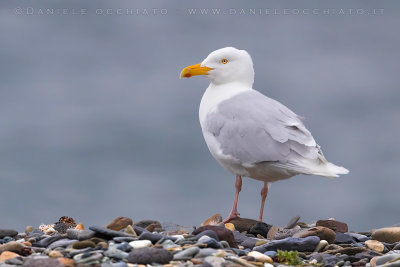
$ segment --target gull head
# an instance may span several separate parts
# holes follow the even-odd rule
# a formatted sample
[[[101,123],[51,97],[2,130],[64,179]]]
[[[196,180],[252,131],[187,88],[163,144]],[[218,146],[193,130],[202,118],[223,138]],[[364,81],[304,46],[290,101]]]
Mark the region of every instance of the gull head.
[[[200,64],[189,66],[183,69],[180,75],[181,78],[187,78],[198,75],[204,75],[209,79],[212,84],[218,85],[236,82],[242,83],[251,87],[254,81],[254,74],[253,63],[251,58],[247,51],[238,49],[231,47],[226,47],[214,51],[207,56]]]

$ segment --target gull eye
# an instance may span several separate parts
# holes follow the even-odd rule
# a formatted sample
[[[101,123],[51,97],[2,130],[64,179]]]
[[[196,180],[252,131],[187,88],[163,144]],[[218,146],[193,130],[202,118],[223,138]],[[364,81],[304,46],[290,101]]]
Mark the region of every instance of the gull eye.
[[[224,64],[228,63],[228,59],[224,58],[221,60],[222,65],[223,64]]]

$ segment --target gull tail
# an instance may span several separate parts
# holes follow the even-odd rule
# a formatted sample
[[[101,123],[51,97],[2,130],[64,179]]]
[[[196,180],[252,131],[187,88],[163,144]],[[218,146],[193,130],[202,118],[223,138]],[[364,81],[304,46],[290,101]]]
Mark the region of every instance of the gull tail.
[[[295,161],[283,163],[273,163],[275,166],[292,171],[299,173],[297,174],[316,175],[331,178],[339,177],[339,175],[349,173],[349,170],[343,167],[333,164],[329,162],[324,158],[320,158],[316,160],[313,160],[302,158]]]
[[[330,178],[339,177],[339,175],[344,174],[348,174],[349,172],[350,171],[341,166],[338,166],[329,162],[325,162],[327,163],[320,165],[320,170],[318,174],[316,172],[315,174],[323,176]]]

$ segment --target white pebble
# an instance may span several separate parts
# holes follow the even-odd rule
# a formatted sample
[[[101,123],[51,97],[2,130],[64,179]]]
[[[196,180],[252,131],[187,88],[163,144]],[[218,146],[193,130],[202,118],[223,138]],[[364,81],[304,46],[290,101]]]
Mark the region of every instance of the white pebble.
[[[128,244],[133,248],[135,249],[139,248],[148,247],[152,246],[152,242],[149,240],[135,240],[137,241],[132,241]]]
[[[173,235],[170,237],[176,238],[176,239],[175,243],[176,242],[180,240],[184,239],[184,236],[182,235]]]
[[[250,256],[254,258],[258,261],[266,263],[273,263],[273,260],[268,256],[261,253],[257,251],[252,251],[248,253],[248,256]]]

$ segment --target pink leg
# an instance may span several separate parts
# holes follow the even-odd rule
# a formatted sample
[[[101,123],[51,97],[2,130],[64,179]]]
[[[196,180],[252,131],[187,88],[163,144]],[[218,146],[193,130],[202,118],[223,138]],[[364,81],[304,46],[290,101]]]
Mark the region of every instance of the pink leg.
[[[261,203],[260,214],[258,220],[258,221],[262,222],[262,220],[264,208],[265,201],[268,194],[268,183],[266,182],[264,182],[264,186],[261,191]]]
[[[242,177],[238,175],[236,177],[235,187],[236,191],[235,192],[235,196],[233,206],[230,214],[227,218],[223,220],[223,223],[226,223],[233,219],[238,218],[239,218],[240,214],[237,210],[238,197],[242,187]]]

